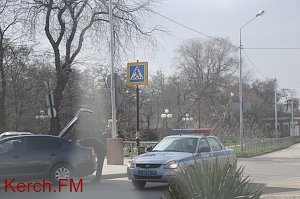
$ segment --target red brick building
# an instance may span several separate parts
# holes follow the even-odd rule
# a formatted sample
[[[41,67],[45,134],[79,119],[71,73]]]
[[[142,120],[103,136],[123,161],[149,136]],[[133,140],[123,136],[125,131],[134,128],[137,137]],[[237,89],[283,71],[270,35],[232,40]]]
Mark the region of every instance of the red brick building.
[[[292,131],[292,124],[290,115],[289,117],[284,116],[286,117],[278,117],[277,121],[278,127],[277,125],[278,133],[278,137],[298,136],[299,136],[300,117],[294,117],[294,131]],[[269,137],[276,137],[275,134],[275,119],[273,118],[267,118],[261,121],[263,121],[265,125],[265,130]]]

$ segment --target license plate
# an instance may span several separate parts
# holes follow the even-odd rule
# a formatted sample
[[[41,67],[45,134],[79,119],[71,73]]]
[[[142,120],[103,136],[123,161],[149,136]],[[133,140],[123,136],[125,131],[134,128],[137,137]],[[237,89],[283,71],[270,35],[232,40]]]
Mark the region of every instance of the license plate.
[[[156,171],[152,170],[138,170],[138,175],[143,176],[156,176],[157,175]]]

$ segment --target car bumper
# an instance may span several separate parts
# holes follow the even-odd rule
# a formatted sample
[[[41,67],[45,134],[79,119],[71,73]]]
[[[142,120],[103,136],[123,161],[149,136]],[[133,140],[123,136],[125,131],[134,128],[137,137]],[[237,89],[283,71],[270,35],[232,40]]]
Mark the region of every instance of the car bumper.
[[[166,169],[162,168],[158,169],[147,169],[131,168],[127,168],[128,179],[131,180],[143,181],[150,182],[168,182],[168,180],[174,176],[178,171],[177,169]],[[156,175],[139,175],[138,171],[140,170],[155,171]]]

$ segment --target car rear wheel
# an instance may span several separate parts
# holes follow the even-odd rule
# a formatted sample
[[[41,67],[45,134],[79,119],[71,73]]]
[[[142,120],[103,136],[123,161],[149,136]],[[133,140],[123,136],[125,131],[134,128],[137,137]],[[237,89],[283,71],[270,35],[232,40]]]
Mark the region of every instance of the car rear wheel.
[[[65,180],[69,181],[73,176],[73,172],[70,166],[62,163],[63,164],[59,164],[53,167],[50,174],[50,178],[53,183],[57,183],[61,180]]]
[[[146,183],[145,181],[139,181],[133,180],[132,183],[135,188],[139,189],[143,189],[145,187]]]

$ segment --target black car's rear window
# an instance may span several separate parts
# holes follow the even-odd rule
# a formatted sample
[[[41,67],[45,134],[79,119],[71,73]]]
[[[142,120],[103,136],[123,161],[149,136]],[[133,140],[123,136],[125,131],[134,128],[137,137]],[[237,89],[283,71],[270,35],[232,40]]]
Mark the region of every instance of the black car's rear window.
[[[57,140],[50,137],[31,137],[28,139],[27,150],[28,151],[34,151],[49,150],[53,150],[58,149],[62,147],[62,143],[61,143]]]

